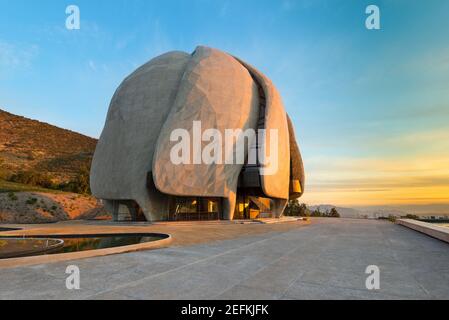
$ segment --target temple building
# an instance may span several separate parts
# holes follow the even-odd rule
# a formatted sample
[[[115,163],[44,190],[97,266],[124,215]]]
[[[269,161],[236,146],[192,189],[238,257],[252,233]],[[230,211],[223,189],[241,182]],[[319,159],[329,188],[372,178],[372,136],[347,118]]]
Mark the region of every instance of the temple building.
[[[191,54],[180,52],[170,52],[157,57],[140,67],[125,79],[117,89],[111,101],[103,131],[97,145],[92,164],[90,181],[92,194],[103,201],[115,220],[175,221],[182,220],[216,220],[251,219],[281,216],[289,200],[300,197],[304,191],[304,168],[292,123],[285,110],[279,93],[269,78],[252,66],[236,57],[216,49],[200,46]],[[213,142],[213,146],[219,146],[230,129],[245,132],[255,132],[243,139],[236,139],[231,146],[220,149],[224,157],[238,158],[238,143],[245,144],[243,161],[232,163],[221,161],[206,163],[202,161],[173,161],[174,150],[180,143],[176,132],[187,133],[194,136],[198,122],[202,127],[200,145],[197,149],[194,143],[190,143],[187,157],[192,160],[198,153],[198,149],[207,149],[211,142],[203,139],[213,132],[220,133],[223,138]]]

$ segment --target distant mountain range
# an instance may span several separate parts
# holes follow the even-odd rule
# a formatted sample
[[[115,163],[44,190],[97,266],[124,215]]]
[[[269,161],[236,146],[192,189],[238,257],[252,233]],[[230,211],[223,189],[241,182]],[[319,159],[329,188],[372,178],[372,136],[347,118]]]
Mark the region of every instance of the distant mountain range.
[[[12,114],[0,109],[0,178],[23,171],[30,171],[46,173],[54,180],[58,182],[66,182],[75,176],[83,166],[89,167],[97,141],[97,140],[90,137],[45,123]]]
[[[421,216],[449,216],[449,204],[440,204],[418,205],[407,205],[385,206],[369,206],[349,208],[347,207],[341,207],[328,204],[321,205],[316,205],[308,206],[310,210],[314,210],[318,208],[322,211],[327,211],[335,207],[342,217],[349,218],[370,218],[387,217],[390,215],[399,216],[403,216],[410,214]]]
[[[357,210],[350,208],[340,207],[328,204],[324,204],[322,205],[318,205],[308,206],[309,209],[313,211],[314,210],[318,209],[323,212],[329,211],[333,208],[337,209],[337,210],[342,217],[349,218],[357,218],[361,217],[361,212]]]

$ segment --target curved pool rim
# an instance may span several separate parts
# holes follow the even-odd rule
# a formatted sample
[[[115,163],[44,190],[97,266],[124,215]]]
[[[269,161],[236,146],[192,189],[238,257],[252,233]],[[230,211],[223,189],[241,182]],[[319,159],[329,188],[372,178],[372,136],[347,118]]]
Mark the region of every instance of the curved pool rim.
[[[0,227],[0,233],[3,232],[17,231],[22,230],[21,228],[5,227]]]
[[[15,235],[0,235],[0,238],[7,239],[12,238],[29,239],[33,238],[38,239],[44,239],[48,238],[48,239],[71,238],[91,238],[116,237],[136,236],[147,237],[154,237],[164,239],[170,236],[169,234],[153,232],[118,232],[116,233],[69,233],[65,234],[61,233],[50,234],[52,233],[39,235],[40,234],[31,234],[29,235],[25,234],[21,236]]]
[[[60,253],[48,255],[40,255],[23,257],[0,259],[0,268],[8,268],[12,267],[32,265],[50,263],[97,257],[145,250],[149,250],[163,248],[169,245],[172,241],[172,237],[170,234],[149,232],[151,233],[139,232],[134,233],[130,232],[122,233],[119,232],[115,233],[73,233],[65,234],[61,233],[55,234],[37,234],[23,235],[27,238],[34,238],[42,240],[44,238],[56,239],[60,238],[99,237],[139,236],[158,237],[162,239],[136,244],[107,248],[82,251],[67,253]],[[0,236],[0,238],[23,238],[23,236],[15,235],[7,235],[3,236]]]
[[[15,258],[25,257],[33,255],[40,255],[50,253],[63,247],[64,245],[64,240],[55,238],[41,237],[42,238],[28,237],[1,237],[0,235],[0,240],[4,239],[16,241],[24,241],[32,243],[36,241],[42,241],[49,240],[53,243],[51,245],[44,247],[40,247],[31,249],[27,249],[19,251],[15,251],[15,253],[5,254],[0,253],[0,259],[4,259]]]

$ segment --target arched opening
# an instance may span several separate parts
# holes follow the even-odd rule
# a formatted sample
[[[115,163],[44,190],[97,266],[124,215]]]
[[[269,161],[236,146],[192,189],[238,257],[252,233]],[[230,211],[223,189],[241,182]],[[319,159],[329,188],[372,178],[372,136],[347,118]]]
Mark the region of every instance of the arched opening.
[[[147,221],[142,209],[135,200],[113,200],[113,221]]]

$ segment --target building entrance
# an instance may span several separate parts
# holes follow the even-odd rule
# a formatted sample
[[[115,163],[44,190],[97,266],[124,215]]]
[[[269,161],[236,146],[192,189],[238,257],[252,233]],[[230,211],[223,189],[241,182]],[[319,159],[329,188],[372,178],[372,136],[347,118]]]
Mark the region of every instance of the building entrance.
[[[271,217],[273,216],[272,209],[272,204],[270,199],[262,197],[249,195],[242,193],[237,196],[237,200],[236,207],[234,215],[234,219],[254,219]]]

